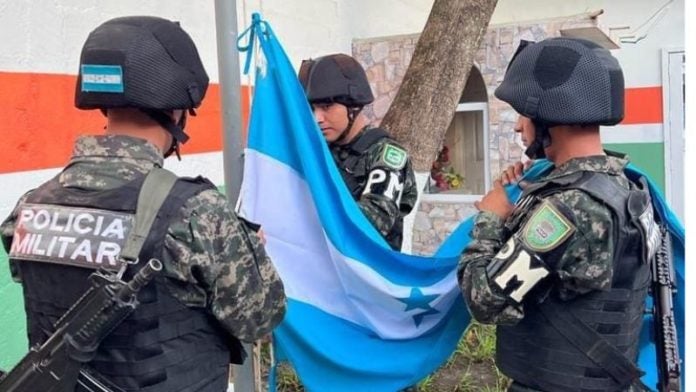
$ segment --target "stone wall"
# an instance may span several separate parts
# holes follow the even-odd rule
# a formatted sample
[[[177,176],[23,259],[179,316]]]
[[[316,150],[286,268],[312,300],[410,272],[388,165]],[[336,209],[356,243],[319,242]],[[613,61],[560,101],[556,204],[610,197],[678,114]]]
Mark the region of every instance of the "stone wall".
[[[489,153],[491,178],[496,178],[504,168],[522,158],[524,149],[518,136],[512,130],[518,115],[508,105],[496,98],[493,93],[502,80],[508,63],[521,39],[538,41],[548,37],[559,35],[561,29],[596,26],[598,21],[589,14],[520,24],[489,26],[473,63],[479,69],[487,89],[489,112]],[[419,34],[353,40],[352,48],[353,55],[365,68],[376,99],[374,103],[364,109],[373,124],[379,124],[395,97],[414,51]],[[472,204],[423,202],[419,209],[414,228],[413,245],[413,253],[424,254],[432,252],[453,229],[458,223],[475,212]]]
[[[459,223],[475,213],[476,211],[472,204],[462,203],[449,203],[422,201],[415,218],[414,224],[412,244],[412,254],[429,255],[434,253],[442,242],[457,227]]]

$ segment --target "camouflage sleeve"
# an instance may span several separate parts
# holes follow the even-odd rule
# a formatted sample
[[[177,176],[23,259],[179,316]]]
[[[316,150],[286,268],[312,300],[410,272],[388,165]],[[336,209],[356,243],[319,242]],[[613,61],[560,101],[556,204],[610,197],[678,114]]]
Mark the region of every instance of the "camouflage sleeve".
[[[15,207],[8,217],[0,225],[0,234],[2,237],[2,243],[6,253],[9,254],[14,234],[16,219],[18,215],[18,206],[25,201],[30,192],[28,192],[20,198]],[[9,261],[10,273],[14,282],[21,283],[21,278],[19,269],[15,262]]]
[[[563,205],[572,213],[575,227],[573,234],[564,242],[565,248],[557,260],[547,260],[549,266],[555,273],[560,283],[554,288],[561,299],[568,300],[578,295],[594,290],[602,290],[609,287],[612,277],[613,246],[612,241],[613,225],[611,211],[582,191],[570,190],[549,197],[554,203]],[[484,212],[476,216],[471,242],[461,256],[458,273],[460,287],[472,315],[480,322],[499,324],[513,324],[525,317],[522,305],[512,305],[508,298],[490,284],[485,268],[500,250],[504,240],[517,233],[505,233],[502,220],[492,213]]]
[[[415,177],[411,168],[410,160],[406,151],[392,142],[385,142],[376,144],[366,152],[366,158],[368,162],[366,166],[367,180],[364,190],[358,201],[360,208],[372,223],[384,237],[388,234],[396,223],[398,218],[402,216],[401,212],[408,209],[407,214],[415,203],[414,192],[417,199],[417,191],[415,187]]]
[[[184,207],[184,219],[170,226],[165,242],[165,272],[173,280],[172,293],[189,306],[206,306],[230,333],[241,340],[251,342],[268,333],[283,320],[285,309],[285,297],[283,285],[256,234],[244,225],[229,208],[227,202],[221,194],[214,190],[208,190],[189,200]]]
[[[613,216],[609,209],[582,191],[572,190],[550,196],[569,207],[574,212],[576,231],[568,246],[555,267],[561,282],[558,292],[561,299],[567,300],[590,291],[609,289],[613,275],[613,255],[614,251],[613,240]]]
[[[524,314],[521,307],[511,306],[507,297],[490,286],[485,268],[498,252],[509,235],[505,230],[503,220],[492,212],[481,212],[476,216],[471,234],[471,241],[460,257],[458,269],[458,279],[461,290],[470,312],[475,319],[482,323],[511,325],[516,323],[523,318]]]

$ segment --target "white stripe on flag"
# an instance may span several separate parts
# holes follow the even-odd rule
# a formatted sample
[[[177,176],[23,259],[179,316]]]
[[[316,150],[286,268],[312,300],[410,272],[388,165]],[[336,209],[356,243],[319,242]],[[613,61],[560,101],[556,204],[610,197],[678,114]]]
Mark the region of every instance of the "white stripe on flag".
[[[432,302],[420,303],[420,307],[407,306],[408,299],[413,293],[414,287],[393,283],[365,264],[341,254],[332,244],[322,227],[307,184],[293,169],[278,161],[254,150],[246,150],[245,180],[242,191],[241,213],[256,222],[262,222],[267,239],[267,250],[283,280],[288,297],[310,304],[326,312],[372,330],[381,337],[387,339],[405,339],[421,335],[437,324],[443,315],[450,307],[459,293],[454,271],[442,280],[430,286],[417,288],[420,295],[433,297]],[[421,318],[417,314],[429,312]]]

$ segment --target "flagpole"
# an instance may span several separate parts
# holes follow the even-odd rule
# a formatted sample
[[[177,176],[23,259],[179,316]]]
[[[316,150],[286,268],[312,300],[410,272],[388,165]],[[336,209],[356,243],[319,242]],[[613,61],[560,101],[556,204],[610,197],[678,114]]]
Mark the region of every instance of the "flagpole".
[[[238,33],[236,1],[224,0],[215,0],[215,12],[219,79],[220,87],[223,133],[223,154],[225,189],[228,201],[232,206],[236,205],[239,196],[243,174],[243,160],[241,134],[241,106],[240,91],[241,87],[238,51],[236,49],[236,41]],[[253,347],[249,344],[244,344],[245,349],[249,355],[244,364],[233,366],[234,386],[234,392],[256,392],[253,364]]]

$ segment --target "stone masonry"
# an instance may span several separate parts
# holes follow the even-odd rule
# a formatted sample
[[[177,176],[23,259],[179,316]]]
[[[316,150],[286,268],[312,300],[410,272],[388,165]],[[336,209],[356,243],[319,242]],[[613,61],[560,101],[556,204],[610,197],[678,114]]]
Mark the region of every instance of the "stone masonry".
[[[517,115],[508,105],[494,97],[493,92],[502,80],[508,63],[521,40],[538,41],[548,37],[559,35],[561,29],[596,26],[598,20],[589,13],[575,16],[534,22],[526,24],[513,24],[489,26],[476,55],[474,63],[481,73],[488,93],[489,125],[489,154],[491,173],[491,178],[496,178],[504,168],[522,158],[524,149],[518,136],[512,131]],[[404,76],[418,40],[419,34],[353,40],[352,55],[364,66],[375,96],[374,103],[365,108],[365,112],[374,125],[381,121],[398,91],[401,82]],[[476,212],[471,203],[422,202],[416,217],[413,236],[413,254],[431,254],[460,222]]]

